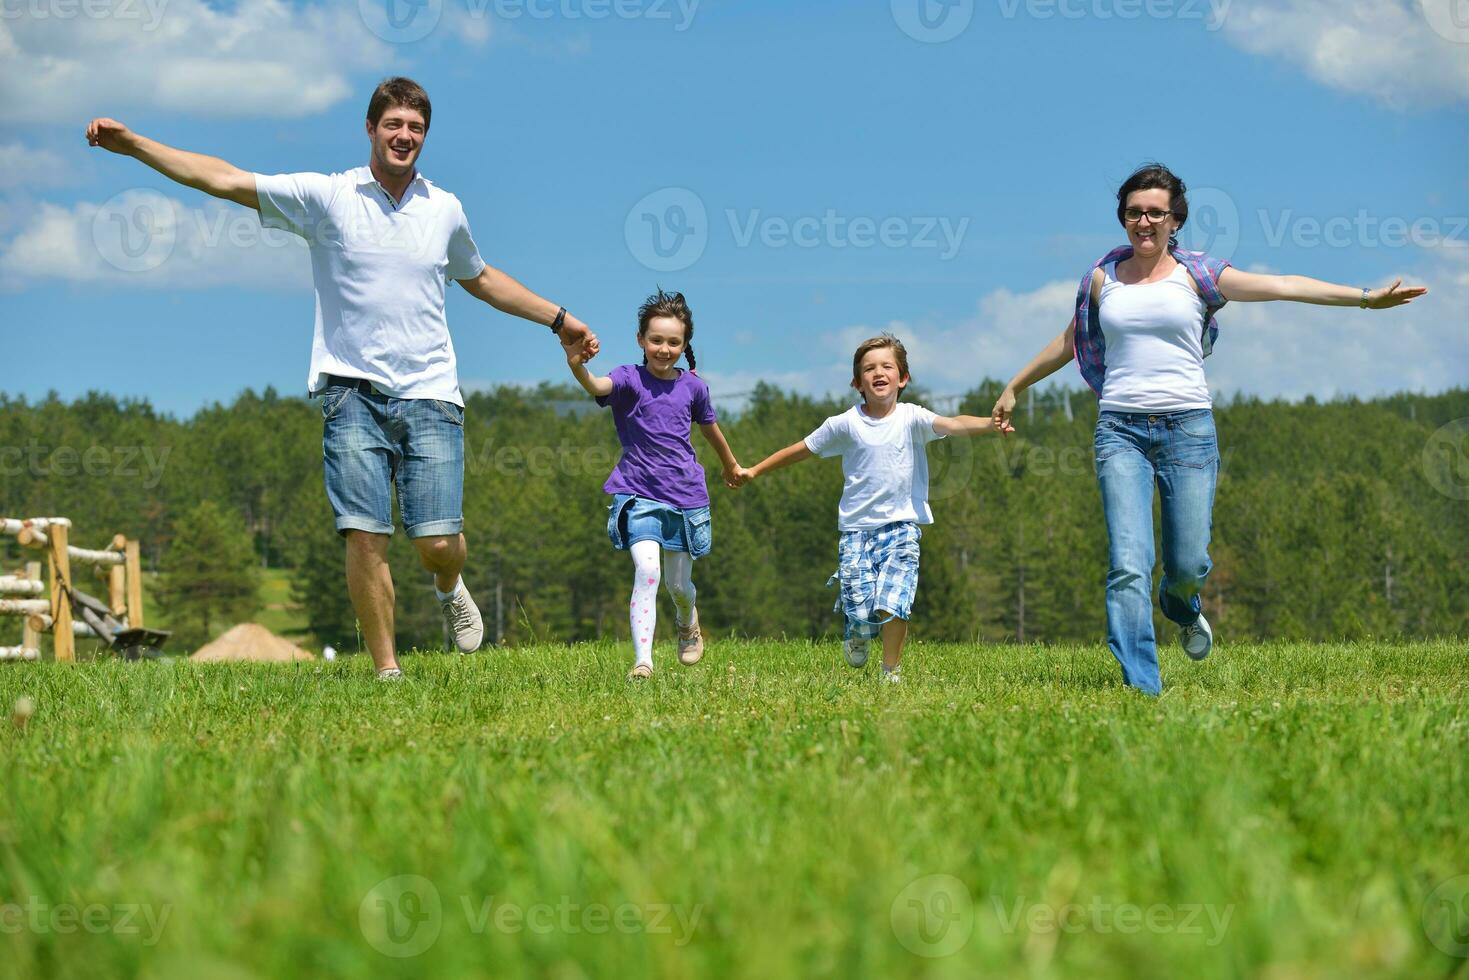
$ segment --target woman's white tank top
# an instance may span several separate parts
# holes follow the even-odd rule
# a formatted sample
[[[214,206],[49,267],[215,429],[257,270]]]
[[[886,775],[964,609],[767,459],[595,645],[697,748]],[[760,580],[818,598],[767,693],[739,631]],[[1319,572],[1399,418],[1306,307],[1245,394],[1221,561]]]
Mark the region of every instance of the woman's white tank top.
[[[1105,371],[1100,410],[1134,413],[1162,413],[1213,407],[1203,367],[1202,337],[1206,305],[1195,289],[1188,270],[1180,263],[1164,281],[1125,285],[1116,279],[1116,262],[1103,267],[1104,279],[1099,298],[1099,318],[1105,342]]]

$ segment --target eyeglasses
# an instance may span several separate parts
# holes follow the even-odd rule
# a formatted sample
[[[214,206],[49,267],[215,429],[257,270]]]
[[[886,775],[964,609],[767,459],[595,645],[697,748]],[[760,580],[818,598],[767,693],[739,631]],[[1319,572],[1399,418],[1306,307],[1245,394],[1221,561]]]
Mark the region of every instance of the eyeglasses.
[[[1146,211],[1135,208],[1128,208],[1123,211],[1124,220],[1130,223],[1135,223],[1145,215],[1152,224],[1159,223],[1175,213],[1171,210],[1151,209]]]

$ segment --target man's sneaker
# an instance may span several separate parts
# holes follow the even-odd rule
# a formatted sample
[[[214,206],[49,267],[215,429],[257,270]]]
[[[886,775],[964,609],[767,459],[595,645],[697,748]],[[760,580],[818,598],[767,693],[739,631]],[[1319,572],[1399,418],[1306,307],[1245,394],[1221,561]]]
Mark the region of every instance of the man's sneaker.
[[[1180,641],[1186,654],[1195,661],[1200,661],[1208,657],[1212,648],[1212,630],[1205,616],[1201,612],[1195,623],[1180,629]]]
[[[638,681],[647,679],[652,676],[652,667],[648,664],[639,663],[628,673],[628,681]]]
[[[884,664],[881,671],[881,678],[883,682],[891,684],[897,684],[901,682],[900,668],[894,668],[890,669]]]
[[[378,681],[383,681],[387,682],[401,680],[403,676],[401,669],[397,667],[391,667],[389,668],[384,668],[378,671],[376,677]]]
[[[695,665],[701,658],[704,651],[704,643],[699,625],[697,609],[691,610],[691,622],[686,626],[677,628],[678,637],[677,644],[679,661],[685,665]]]
[[[870,640],[863,638],[846,638],[843,643],[843,655],[848,665],[854,668],[862,668],[868,662]]]
[[[484,627],[480,612],[461,581],[456,592],[446,599],[440,600],[446,624],[457,648],[464,653],[471,653],[478,649],[483,641]]]

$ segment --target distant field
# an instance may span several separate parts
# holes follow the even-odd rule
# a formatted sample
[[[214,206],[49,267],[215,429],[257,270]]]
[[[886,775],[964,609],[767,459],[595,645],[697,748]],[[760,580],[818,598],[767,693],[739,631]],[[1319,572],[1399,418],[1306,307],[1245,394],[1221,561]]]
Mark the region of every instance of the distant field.
[[[176,662],[2,665],[0,683],[0,977],[744,977],[1469,977],[1469,648],[1465,644],[1224,646],[1199,666],[1167,649],[1164,697],[1153,701],[1118,687],[1114,664],[1102,649],[916,645],[897,688],[840,665],[834,644],[723,642],[689,670],[660,645],[657,675],[641,687],[625,683],[626,651],[609,644],[405,657],[405,682],[377,684],[364,657],[301,665],[198,665]],[[25,725],[3,720],[22,696],[36,707]]]

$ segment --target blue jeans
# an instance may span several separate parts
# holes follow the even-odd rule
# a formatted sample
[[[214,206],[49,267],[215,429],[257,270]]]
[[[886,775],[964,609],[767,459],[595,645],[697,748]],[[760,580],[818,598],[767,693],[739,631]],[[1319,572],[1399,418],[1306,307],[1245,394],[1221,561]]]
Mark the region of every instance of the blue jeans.
[[[1124,682],[1149,694],[1159,694],[1161,685],[1152,612],[1151,584],[1155,560],[1152,512],[1153,489],[1156,482],[1161,497],[1163,570],[1158,599],[1164,616],[1181,626],[1193,624],[1201,612],[1199,593],[1212,566],[1208,553],[1212,510],[1219,466],[1216,430],[1211,410],[1200,409],[1166,414],[1100,413],[1094,439],[1097,469],[1109,542],[1109,568],[1106,585],[1108,646],[1122,667]]]
[[[392,495],[395,484],[404,527],[410,538],[458,534],[462,530],[464,409],[450,402],[427,399],[402,399],[345,386],[325,388],[321,404],[324,423],[323,445],[326,489],[339,533],[354,529],[392,535]]]

